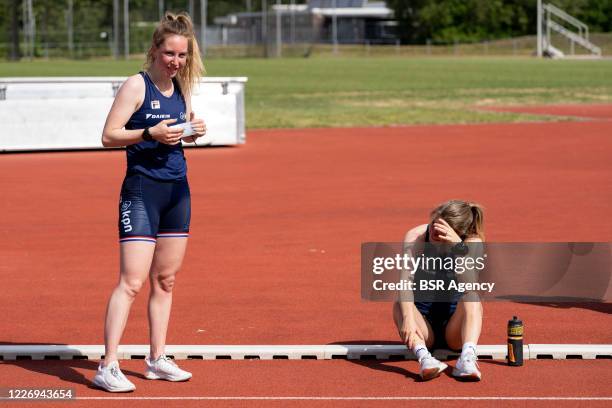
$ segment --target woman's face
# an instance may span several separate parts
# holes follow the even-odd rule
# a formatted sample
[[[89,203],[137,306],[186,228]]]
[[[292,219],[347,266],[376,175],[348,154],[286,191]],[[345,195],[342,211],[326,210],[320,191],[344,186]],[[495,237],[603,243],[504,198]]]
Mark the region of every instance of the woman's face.
[[[186,64],[188,52],[188,40],[186,37],[179,35],[169,35],[156,51],[155,56],[156,54],[155,62],[158,70],[163,74],[171,78],[175,76]]]

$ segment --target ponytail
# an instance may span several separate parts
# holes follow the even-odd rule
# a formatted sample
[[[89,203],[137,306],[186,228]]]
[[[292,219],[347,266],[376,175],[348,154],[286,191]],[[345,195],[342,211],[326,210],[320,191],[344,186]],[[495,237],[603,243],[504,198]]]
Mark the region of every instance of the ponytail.
[[[469,228],[470,235],[477,236],[481,238],[484,242],[485,237],[484,234],[484,212],[482,206],[476,203],[469,203],[472,216],[472,222]]]
[[[430,213],[430,222],[433,223],[438,218],[444,219],[455,231],[463,240],[470,237],[478,237],[484,241],[484,213],[483,208],[480,204],[459,200],[450,200],[441,204]]]

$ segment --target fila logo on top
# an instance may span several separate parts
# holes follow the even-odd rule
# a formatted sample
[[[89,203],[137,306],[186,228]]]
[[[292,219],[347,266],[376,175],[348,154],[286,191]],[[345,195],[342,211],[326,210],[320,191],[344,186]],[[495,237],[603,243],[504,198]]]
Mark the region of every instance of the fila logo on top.
[[[131,201],[123,201],[121,205],[121,222],[123,225],[124,232],[131,232],[133,228],[131,225],[130,215],[131,211],[132,210],[128,210],[131,205]]]
[[[160,109],[160,101],[158,100],[151,100],[151,109]]]

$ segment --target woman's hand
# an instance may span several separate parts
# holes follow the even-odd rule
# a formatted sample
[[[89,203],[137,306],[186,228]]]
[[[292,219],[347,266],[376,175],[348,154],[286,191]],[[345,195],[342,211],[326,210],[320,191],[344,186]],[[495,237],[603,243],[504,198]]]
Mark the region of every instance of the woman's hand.
[[[403,322],[399,332],[400,337],[409,349],[413,349],[416,344],[424,343],[424,337],[414,318],[407,315],[403,320]]]
[[[195,118],[195,114],[192,112],[190,112],[190,122],[192,126],[194,133],[192,136],[185,137],[183,140],[187,142],[195,142],[196,139],[205,135],[207,131],[206,125],[203,119],[199,118]]]
[[[183,133],[183,129],[176,127],[171,127],[167,125],[177,122],[176,119],[167,119],[161,121],[156,125],[148,129],[152,138],[157,141],[161,143],[171,145],[175,145],[181,142],[181,138]]]
[[[445,220],[441,218],[437,218],[433,224],[434,232],[436,236],[437,240],[450,243],[458,243],[463,241],[461,239],[455,231]]]

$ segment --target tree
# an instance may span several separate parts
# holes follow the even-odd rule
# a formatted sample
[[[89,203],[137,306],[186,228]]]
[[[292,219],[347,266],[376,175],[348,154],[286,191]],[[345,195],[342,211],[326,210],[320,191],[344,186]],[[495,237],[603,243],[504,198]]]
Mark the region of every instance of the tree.
[[[9,59],[15,61],[20,59],[21,55],[19,45],[19,0],[11,0],[9,5],[10,25],[9,35],[10,39],[10,48]]]
[[[439,43],[466,42],[536,34],[537,0],[387,0],[388,6],[395,10],[395,17],[399,21],[400,39],[406,43],[423,43],[429,39]],[[612,31],[612,0],[551,0],[549,1],[589,25],[592,31]]]
[[[431,2],[431,0],[416,0],[412,1],[402,0],[387,0],[388,6],[394,10],[395,19],[399,22],[399,36],[401,41],[405,43],[413,43],[422,42],[427,35],[426,31],[422,25],[422,20],[420,14],[423,8]]]

